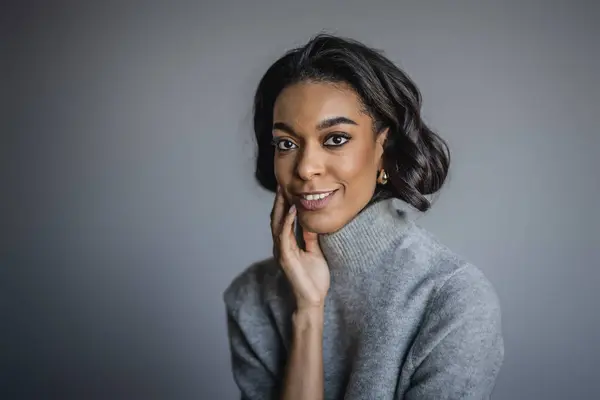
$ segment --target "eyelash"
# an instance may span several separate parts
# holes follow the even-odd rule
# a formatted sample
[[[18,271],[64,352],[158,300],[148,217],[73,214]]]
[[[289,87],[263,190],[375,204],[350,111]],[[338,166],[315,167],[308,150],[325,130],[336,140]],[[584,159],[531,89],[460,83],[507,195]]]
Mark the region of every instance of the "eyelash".
[[[335,148],[340,147],[344,145],[351,139],[350,135],[343,133],[335,133],[327,136],[325,143],[330,140],[334,138],[341,138],[345,140],[343,143],[335,145],[335,144],[328,145],[324,143],[324,146],[331,148]],[[292,143],[294,146],[298,146],[289,139],[283,138],[274,138],[272,141],[272,145],[275,146],[276,150],[280,152],[286,152],[294,149],[292,148],[285,149],[280,147],[280,144],[286,142]]]

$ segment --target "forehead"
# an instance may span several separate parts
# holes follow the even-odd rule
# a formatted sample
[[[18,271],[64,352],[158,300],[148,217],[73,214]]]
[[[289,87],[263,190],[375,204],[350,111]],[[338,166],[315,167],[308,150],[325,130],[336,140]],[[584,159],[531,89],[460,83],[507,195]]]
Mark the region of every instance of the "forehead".
[[[275,102],[273,118],[275,122],[279,121],[302,125],[307,124],[315,125],[320,121],[328,118],[342,116],[348,117],[359,123],[370,119],[363,111],[363,106],[359,97],[351,87],[346,84],[303,82],[289,86],[282,91]]]

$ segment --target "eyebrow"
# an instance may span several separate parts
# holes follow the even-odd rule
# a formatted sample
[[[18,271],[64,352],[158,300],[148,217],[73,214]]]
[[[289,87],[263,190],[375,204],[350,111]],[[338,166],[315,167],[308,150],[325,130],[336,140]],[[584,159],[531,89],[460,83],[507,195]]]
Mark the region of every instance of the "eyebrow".
[[[354,125],[358,126],[358,123],[346,117],[339,116],[326,119],[317,124],[316,129],[319,130],[323,130],[334,126],[343,124]],[[281,122],[275,122],[273,126],[273,130],[281,130],[292,135],[297,135],[294,131],[290,126],[285,123]]]
[[[322,130],[338,125],[345,124],[354,125],[358,125],[356,122],[348,118],[342,116],[338,116],[321,121],[317,126],[317,130]]]

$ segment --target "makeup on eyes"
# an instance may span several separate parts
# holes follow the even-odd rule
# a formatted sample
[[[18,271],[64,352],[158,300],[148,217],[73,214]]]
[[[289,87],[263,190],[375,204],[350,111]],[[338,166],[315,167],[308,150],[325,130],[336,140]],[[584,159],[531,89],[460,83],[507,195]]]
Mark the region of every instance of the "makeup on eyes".
[[[340,147],[346,144],[352,139],[351,135],[344,132],[333,132],[325,135],[325,139],[323,141],[323,146],[330,148]],[[272,146],[276,147],[280,151],[288,151],[293,149],[291,148],[284,148],[280,147],[280,144],[286,142],[292,143],[294,147],[298,145],[292,140],[286,137],[274,137],[271,142]],[[342,138],[342,143],[326,143],[334,140],[338,140]]]

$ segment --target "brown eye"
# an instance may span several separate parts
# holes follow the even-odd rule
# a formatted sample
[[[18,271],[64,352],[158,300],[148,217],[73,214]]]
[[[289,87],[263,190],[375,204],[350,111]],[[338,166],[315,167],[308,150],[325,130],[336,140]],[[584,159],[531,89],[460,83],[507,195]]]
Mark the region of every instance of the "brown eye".
[[[281,139],[283,140],[278,140],[276,143],[277,149],[281,151],[286,151],[294,149],[296,146],[292,141],[285,139]]]
[[[324,144],[324,145],[329,146],[338,147],[336,146],[341,146],[350,140],[350,138],[346,135],[339,134],[335,134],[330,136]]]

